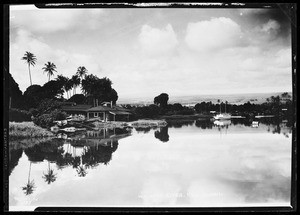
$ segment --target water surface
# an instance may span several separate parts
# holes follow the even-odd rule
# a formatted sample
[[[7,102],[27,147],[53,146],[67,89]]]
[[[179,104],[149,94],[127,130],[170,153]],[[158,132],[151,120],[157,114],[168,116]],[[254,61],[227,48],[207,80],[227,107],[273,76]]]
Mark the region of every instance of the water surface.
[[[234,120],[219,124],[208,121],[197,121],[193,121],[169,123],[167,127],[152,129],[119,129],[94,132],[90,131],[73,134],[60,134],[58,139],[37,141],[29,140],[10,143],[10,157],[9,200],[10,210],[31,210],[38,206],[90,206],[94,207],[111,206],[135,206],[148,207],[153,206],[174,207],[219,207],[260,206],[290,206],[291,176],[291,129],[284,124],[260,123],[258,127],[252,127],[251,124]]]

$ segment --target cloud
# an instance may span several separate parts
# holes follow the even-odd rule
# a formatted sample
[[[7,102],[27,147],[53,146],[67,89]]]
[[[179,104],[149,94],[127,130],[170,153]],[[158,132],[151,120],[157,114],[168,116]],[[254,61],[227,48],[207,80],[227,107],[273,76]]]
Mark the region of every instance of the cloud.
[[[228,47],[237,45],[242,35],[241,29],[239,25],[235,22],[229,18],[221,17],[219,18],[214,18],[209,21],[202,21],[195,23],[189,23],[187,27],[186,38],[185,36],[185,41],[189,48],[195,50],[204,52],[205,51],[215,49],[220,49]]]
[[[58,31],[66,31],[77,28],[84,28],[96,29],[98,23],[99,17],[104,14],[104,10],[100,9],[91,10],[69,9],[41,9],[24,7],[24,11],[21,7],[14,8],[12,5],[11,10],[11,26],[26,29],[34,33],[54,33]]]
[[[57,49],[50,47],[47,43],[43,41],[43,38],[37,38],[31,33],[25,30],[18,30],[15,38],[10,44],[10,72],[15,80],[19,85],[20,89],[24,92],[29,85],[29,76],[27,67],[24,61],[20,59],[24,56],[25,51],[28,51],[32,53],[37,57],[37,61],[35,66],[31,68],[31,72],[32,80],[33,84],[37,84],[42,85],[48,80],[46,75],[43,72],[42,68],[46,62],[50,61],[54,63],[57,67],[58,73],[55,73],[55,75],[59,74],[63,74],[65,76],[70,77],[75,74],[78,67],[80,66],[84,66],[90,71],[99,71],[100,67],[97,62],[92,56],[83,54],[72,53],[61,49]]]
[[[148,25],[143,25],[140,33],[138,39],[143,50],[148,53],[151,54],[167,53],[171,51],[175,48],[178,43],[177,37],[175,32],[170,24],[169,24],[163,29],[154,28]]]

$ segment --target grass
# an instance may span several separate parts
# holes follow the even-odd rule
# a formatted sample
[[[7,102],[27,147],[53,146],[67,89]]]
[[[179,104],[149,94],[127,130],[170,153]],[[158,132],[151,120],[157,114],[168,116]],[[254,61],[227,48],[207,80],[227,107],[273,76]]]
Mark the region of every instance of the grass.
[[[110,121],[108,122],[93,122],[96,128],[120,128],[129,127],[140,128],[153,127],[157,127],[166,126],[167,124],[165,120],[158,120],[146,119],[142,119],[144,120],[139,120],[131,122]]]
[[[149,120],[143,119],[145,120],[139,120],[132,122],[129,123],[129,125],[135,128],[139,128],[143,127],[141,128],[150,127],[157,127],[166,126],[167,124],[168,123],[164,120]]]
[[[9,137],[13,139],[20,138],[27,138],[46,137],[51,137],[55,135],[51,132],[45,129],[35,125],[33,122],[9,122]]]

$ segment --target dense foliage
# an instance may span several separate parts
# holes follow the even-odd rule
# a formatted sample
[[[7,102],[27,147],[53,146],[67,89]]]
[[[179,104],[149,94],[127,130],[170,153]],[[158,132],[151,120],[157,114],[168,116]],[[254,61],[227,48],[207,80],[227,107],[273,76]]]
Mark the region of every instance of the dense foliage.
[[[53,125],[53,121],[66,119],[67,115],[66,113],[61,111],[60,109],[61,103],[58,102],[58,101],[51,99],[46,99],[42,101],[36,110],[32,111],[34,118],[33,117],[33,122],[37,125],[38,125],[44,128],[48,128]]]
[[[26,121],[31,121],[31,113],[27,111],[13,108],[12,108],[10,109],[9,110],[9,121],[19,122]]]

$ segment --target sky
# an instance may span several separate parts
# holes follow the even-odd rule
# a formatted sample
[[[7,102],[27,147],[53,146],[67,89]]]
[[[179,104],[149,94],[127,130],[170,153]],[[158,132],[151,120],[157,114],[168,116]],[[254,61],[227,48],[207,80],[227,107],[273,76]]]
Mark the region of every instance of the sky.
[[[23,93],[30,85],[28,67],[25,61],[21,60],[27,50],[37,57],[37,63],[31,70],[33,84],[44,85],[48,80],[48,76],[41,70],[48,61],[53,62],[57,68],[57,73],[50,79],[55,79],[58,74],[70,77],[75,74],[79,66],[85,66],[90,74],[96,75],[100,78],[107,77],[113,82],[112,86],[118,93],[119,98],[153,98],[161,93],[168,93],[169,97],[176,96],[215,94],[262,93],[292,91],[291,24],[288,17],[281,10],[258,8],[254,9],[238,8],[122,8],[66,9],[39,9],[32,5],[15,5],[10,7],[10,39],[9,44],[10,66],[9,70]]]

